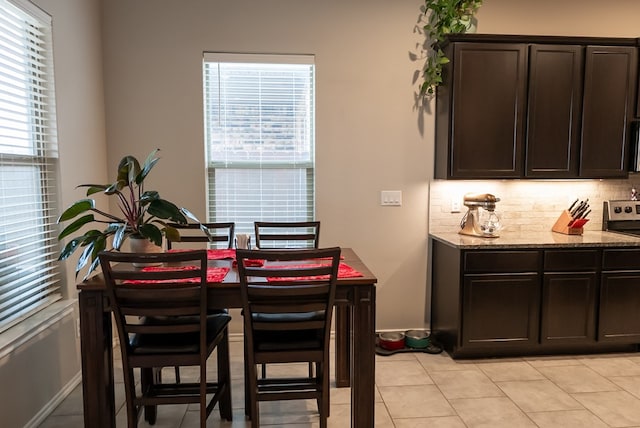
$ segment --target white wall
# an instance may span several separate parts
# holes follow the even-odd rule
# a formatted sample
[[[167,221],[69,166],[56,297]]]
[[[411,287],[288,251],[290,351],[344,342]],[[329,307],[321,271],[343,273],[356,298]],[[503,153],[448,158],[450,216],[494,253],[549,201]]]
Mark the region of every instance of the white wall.
[[[432,145],[420,135],[417,126],[418,115],[414,110],[412,77],[416,65],[407,59],[416,42],[413,26],[418,16],[420,1],[365,0],[360,1],[328,0],[320,2],[277,0],[266,2],[247,0],[222,1],[194,0],[188,2],[148,0],[110,0],[104,2],[105,66],[108,148],[109,162],[112,169],[123,155],[131,153],[144,157],[155,146],[162,148],[162,158],[151,176],[152,185],[166,197],[188,208],[201,218],[205,217],[205,185],[202,100],[202,51],[315,54],[316,58],[317,136],[317,218],[322,221],[321,246],[337,245],[354,248],[378,278],[378,324],[380,328],[422,327],[424,323],[426,269],[427,199],[428,179],[432,169]],[[403,207],[379,207],[379,190],[403,190]],[[235,332],[242,318],[236,317]]]
[[[317,216],[323,223],[321,245],[338,245],[354,248],[378,278],[377,329],[419,328],[428,324],[427,251],[430,182],[433,170],[433,118],[428,107],[424,113],[415,109],[413,75],[423,64],[410,59],[421,39],[414,30],[422,0],[329,0],[318,2],[295,0],[236,0],[232,1],[212,0],[109,0],[104,2],[104,49],[109,171],[128,152],[144,157],[153,147],[161,147],[164,158],[154,171],[151,184],[167,197],[193,210],[198,216],[205,217],[205,196],[201,78],[202,51],[315,54],[317,69]],[[629,0],[610,2],[591,0],[486,0],[478,13],[478,32],[493,33],[579,35],[636,37],[637,31],[636,17],[640,15],[640,2]],[[403,206],[398,208],[378,206],[379,190],[403,190]]]
[[[53,40],[57,111],[59,139],[61,205],[65,207],[83,194],[74,187],[81,182],[106,182],[106,141],[104,129],[104,110],[100,27],[100,6],[98,0],[35,0],[34,2],[53,17]],[[21,427],[30,422],[35,423],[42,417],[74,387],[80,373],[79,344],[76,334],[76,315],[72,312],[62,316],[42,331],[33,330],[35,323],[30,321],[15,327],[23,338],[34,335],[23,343],[15,342],[10,352],[0,358],[0,405],[1,425],[8,427]],[[62,286],[66,298],[73,299],[77,296],[72,266]]]

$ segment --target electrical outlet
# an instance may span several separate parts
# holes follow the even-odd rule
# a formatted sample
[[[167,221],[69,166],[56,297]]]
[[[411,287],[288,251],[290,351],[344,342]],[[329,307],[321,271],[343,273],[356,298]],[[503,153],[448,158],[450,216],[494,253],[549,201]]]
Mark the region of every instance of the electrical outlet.
[[[458,200],[452,199],[451,201],[451,205],[450,212],[453,213],[459,213],[461,209],[460,201]]]

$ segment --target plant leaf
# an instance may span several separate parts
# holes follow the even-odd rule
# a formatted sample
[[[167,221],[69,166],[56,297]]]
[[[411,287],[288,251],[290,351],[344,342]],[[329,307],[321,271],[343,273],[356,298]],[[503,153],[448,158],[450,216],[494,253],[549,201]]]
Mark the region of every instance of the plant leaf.
[[[134,183],[136,178],[140,172],[140,165],[138,161],[134,156],[129,155],[122,158],[119,164],[118,168],[118,172],[117,181],[120,182],[124,181],[129,184]]]
[[[196,223],[200,223],[200,222],[196,216],[187,209],[182,207],[179,210],[185,217],[191,220]]]
[[[199,226],[201,230],[207,237],[210,242],[213,242],[213,235],[209,229],[205,225],[201,224]]]
[[[95,229],[93,229],[88,231],[81,237],[85,239],[83,239],[82,246],[85,246],[94,241],[99,236],[104,234],[105,232],[100,231]]]
[[[160,159],[159,157],[155,157],[159,151],[158,147],[148,155],[143,164],[141,172],[137,176],[135,181],[138,185],[142,183],[153,167]]]
[[[158,227],[150,223],[142,225],[139,229],[140,234],[144,237],[147,238],[155,244],[161,247],[162,243],[162,232]]]
[[[118,181],[118,182],[112,184],[107,187],[103,192],[107,195],[111,195],[115,194],[121,190],[124,187],[123,182]]]
[[[72,255],[84,240],[84,236],[73,239],[68,242],[61,251],[57,261],[65,260]]]
[[[90,275],[96,268],[100,263],[100,260],[97,256],[90,265],[86,275],[83,277],[83,281],[87,279]]]
[[[156,199],[151,202],[148,207],[147,212],[152,215],[161,219],[168,219],[175,222],[183,224],[187,223],[187,220],[178,207],[174,204],[170,202],[163,199]]]
[[[163,229],[163,231],[167,239],[171,241],[179,241],[180,239],[180,234],[178,230],[176,228],[166,225]]]
[[[97,258],[98,260],[98,256],[101,251],[105,250],[106,246],[106,237],[103,235],[99,235],[94,242],[94,246],[91,255],[91,259],[94,263]],[[95,268],[92,263],[93,269],[91,266],[87,275]]]
[[[60,216],[57,221],[58,223],[69,220],[73,218],[82,213],[95,208],[95,201],[92,199],[82,199],[77,201],[67,208]]]
[[[141,205],[143,206],[148,204],[154,200],[160,199],[159,198],[159,193],[156,191],[145,191],[141,196],[139,200]]]
[[[127,225],[125,224],[112,223],[110,226],[111,229],[115,231],[113,242],[114,249],[119,250],[124,241],[126,230],[127,232]]]
[[[89,214],[79,218],[69,225],[58,235],[58,239],[60,240],[69,235],[75,232],[79,229],[86,224],[95,220],[94,216],[93,214]]]
[[[92,253],[95,241],[92,241],[86,246],[78,260],[75,271],[75,275],[77,279],[78,274],[82,269],[88,262]]]

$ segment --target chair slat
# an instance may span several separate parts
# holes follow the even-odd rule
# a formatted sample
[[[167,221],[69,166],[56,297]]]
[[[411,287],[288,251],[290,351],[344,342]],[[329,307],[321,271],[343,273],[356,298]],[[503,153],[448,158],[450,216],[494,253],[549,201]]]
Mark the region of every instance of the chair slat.
[[[256,221],[254,224],[254,231],[258,248],[281,248],[285,247],[283,241],[290,241],[295,242],[304,247],[317,249],[319,245],[320,221],[296,222],[276,222]]]
[[[229,249],[233,247],[233,241],[235,226],[235,222],[216,222],[212,223],[195,223],[183,224],[169,223],[169,225],[177,229],[181,234],[178,240],[167,240],[167,245],[168,249],[172,249],[175,243],[185,242],[188,243],[204,243],[215,242],[226,243],[225,247]],[[201,229],[201,225],[207,228],[210,236],[207,236]],[[194,235],[183,233],[184,232],[195,232]]]

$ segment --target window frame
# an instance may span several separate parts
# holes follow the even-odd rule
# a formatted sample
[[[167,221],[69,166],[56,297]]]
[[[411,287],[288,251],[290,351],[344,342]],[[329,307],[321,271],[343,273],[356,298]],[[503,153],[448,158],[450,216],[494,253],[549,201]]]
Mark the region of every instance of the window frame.
[[[316,199],[315,178],[315,57],[310,55],[250,54],[204,52],[203,57],[203,69],[204,139],[207,200],[207,220],[213,222],[235,221],[236,225],[236,232],[254,234],[253,221],[311,221],[315,220]],[[305,160],[286,161],[244,160],[220,160],[212,159],[212,139],[208,104],[210,96],[207,91],[207,63],[229,63],[275,65],[309,65],[309,104],[308,117],[309,123],[308,142],[309,158]],[[240,219],[231,214],[223,214],[219,208],[221,204],[216,197],[216,170],[233,169],[239,170],[246,169],[263,172],[281,170],[299,171],[304,178],[300,180],[305,182],[305,189],[306,203],[303,216],[298,218],[286,217],[278,218],[278,214],[269,215],[262,213],[250,219]],[[303,214],[301,209],[298,214]]]
[[[0,58],[0,79],[4,79],[0,87],[0,92],[5,91],[5,103],[0,106],[0,169],[0,183],[3,190],[0,194],[0,202],[3,206],[0,228],[0,249],[11,263],[0,267],[0,334],[37,312],[62,299],[61,272],[57,257],[60,247],[57,238],[58,229],[57,222],[59,199],[59,170],[53,60],[52,17],[27,0],[0,0],[0,6],[8,12],[0,21],[0,41],[3,45],[4,58]],[[13,175],[21,175],[20,167],[33,168],[33,180],[23,180],[22,184],[11,187],[7,183],[21,183]],[[22,194],[14,206],[6,201],[13,197],[11,191],[18,192],[30,189],[33,193]],[[20,218],[19,211],[28,208],[34,217]],[[19,231],[18,226],[30,233],[25,237],[11,237]],[[23,224],[9,220],[17,216]]]

